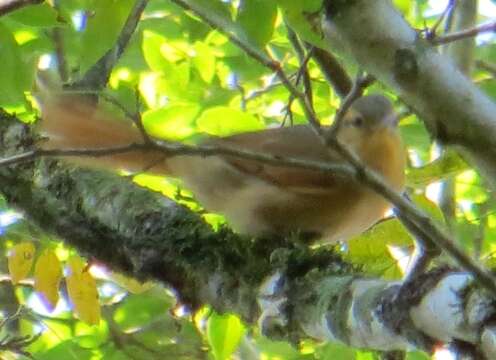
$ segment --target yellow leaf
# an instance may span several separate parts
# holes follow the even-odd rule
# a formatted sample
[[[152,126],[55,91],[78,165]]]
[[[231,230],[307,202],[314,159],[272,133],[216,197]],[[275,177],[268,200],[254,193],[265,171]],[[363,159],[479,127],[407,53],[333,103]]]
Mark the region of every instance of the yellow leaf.
[[[72,256],[68,259],[67,263],[69,272],[68,276],[75,274],[81,274],[87,267],[86,263],[83,259],[78,256]]]
[[[131,278],[119,273],[113,272],[110,274],[110,278],[116,283],[120,286],[128,291],[133,294],[140,294],[152,288],[155,285],[149,281],[145,282],[141,282],[135,279]]]
[[[73,256],[68,261],[68,268],[69,272],[66,278],[66,281],[69,297],[74,309],[75,314],[83,321],[91,325],[97,325],[100,320],[100,307],[97,290],[96,281],[87,270],[87,267],[84,261],[78,256]]]
[[[60,262],[54,251],[46,248],[38,258],[36,262],[34,271],[35,289],[37,291],[45,306],[49,311],[53,311],[59,299],[59,294],[58,292],[60,281],[62,277],[62,270]]]
[[[35,245],[31,242],[25,242],[15,245],[10,251],[8,257],[8,265],[9,271],[11,278],[12,284],[17,284],[21,280],[27,277],[31,269],[35,250]]]

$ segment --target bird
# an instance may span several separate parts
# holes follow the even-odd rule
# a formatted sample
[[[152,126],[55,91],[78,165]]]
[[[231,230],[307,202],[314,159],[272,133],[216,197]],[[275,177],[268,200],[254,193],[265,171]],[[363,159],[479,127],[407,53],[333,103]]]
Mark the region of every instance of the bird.
[[[337,174],[287,166],[276,166],[234,156],[220,155],[205,157],[194,155],[168,155],[158,151],[134,151],[106,156],[72,158],[73,162],[87,167],[134,171],[147,171],[157,175],[179,178],[187,189],[192,191],[199,203],[209,211],[224,215],[231,227],[241,233],[253,236],[285,236],[296,232],[311,234],[317,243],[334,243],[347,240],[362,233],[381,219],[391,206],[383,197],[357,181]],[[405,184],[405,151],[397,126],[398,120],[391,103],[385,96],[374,94],[358,98],[344,114],[335,135],[339,141],[358,156],[364,164],[381,175],[393,190],[402,191]],[[143,142],[143,134],[133,122],[98,111],[83,101],[79,101],[73,97],[56,97],[41,105],[42,120],[40,130],[46,138],[42,145],[46,149],[93,149],[114,147]],[[309,125],[293,125],[237,134],[225,137],[208,136],[200,144],[250,151],[280,157],[342,165],[348,164],[337,152],[325,145]]]

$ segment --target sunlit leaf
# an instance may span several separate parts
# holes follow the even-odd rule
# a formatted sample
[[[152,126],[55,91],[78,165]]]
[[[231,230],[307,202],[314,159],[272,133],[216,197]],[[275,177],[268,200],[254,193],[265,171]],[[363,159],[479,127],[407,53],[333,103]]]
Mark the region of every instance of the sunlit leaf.
[[[195,50],[195,55],[193,58],[193,64],[197,69],[200,75],[205,82],[210,83],[215,74],[215,69],[216,61],[214,51],[207,45],[203,42],[196,42],[194,46]]]
[[[35,289],[48,310],[52,311],[55,307],[59,298],[59,285],[62,278],[62,268],[59,260],[54,251],[50,249],[46,249],[41,254],[36,261],[34,273],[35,285]]]
[[[406,16],[410,12],[412,0],[394,0],[394,5]]]
[[[200,107],[195,104],[186,104],[182,105],[174,105],[158,109],[145,112],[142,117],[145,128],[149,134],[155,137],[172,140],[180,140],[188,137],[194,133],[193,121],[200,111]]]
[[[219,106],[205,110],[198,119],[197,123],[199,130],[213,135],[224,136],[236,133],[263,129],[263,125],[256,117],[252,115],[233,108]]]
[[[228,314],[220,315],[216,313],[212,313],[208,319],[207,328],[207,338],[216,359],[221,360],[228,359],[238,346],[246,330],[238,317],[234,315]]]
[[[376,357],[374,353],[370,351],[362,350],[360,350],[356,352],[356,356],[355,359],[358,360],[376,360]]]
[[[145,59],[148,65],[152,70],[157,71],[163,71],[163,63],[164,59],[160,51],[160,47],[166,40],[166,38],[162,36],[151,31],[145,30],[143,33],[142,51]]]
[[[35,250],[35,245],[31,242],[23,242],[16,245],[9,250],[8,259],[8,267],[11,278],[12,284],[17,284],[21,280],[25,279],[30,272],[33,262]]]

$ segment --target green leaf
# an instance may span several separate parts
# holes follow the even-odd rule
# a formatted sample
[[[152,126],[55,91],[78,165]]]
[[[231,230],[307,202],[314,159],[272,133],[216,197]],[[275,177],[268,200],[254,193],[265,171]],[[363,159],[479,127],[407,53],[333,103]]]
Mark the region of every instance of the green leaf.
[[[83,73],[90,68],[97,60],[113,47],[116,40],[122,29],[122,27],[129,14],[131,7],[134,3],[134,0],[97,0],[92,11],[92,16],[88,17],[87,26],[82,35],[81,62],[81,69]]]
[[[236,21],[240,26],[244,32],[245,37],[251,42],[260,47],[263,47],[271,38],[274,31],[275,22],[277,15],[277,8],[275,0],[241,0],[239,7]]]
[[[30,86],[26,82],[30,70],[21,59],[19,47],[10,31],[0,22],[0,54],[2,54],[2,63],[0,67],[0,106],[12,106],[20,104],[24,101],[24,90],[27,90]]]
[[[393,2],[396,7],[401,11],[403,15],[407,16],[409,14],[410,10],[412,7],[411,0],[394,0]]]
[[[430,215],[431,217],[440,222],[444,222],[444,217],[442,212],[438,205],[432,201],[428,199],[425,195],[421,194],[413,194],[412,196],[411,194],[412,201]]]
[[[36,354],[36,359],[41,360],[66,359],[68,358],[68,354],[70,354],[70,358],[81,360],[88,360],[92,359],[94,355],[92,350],[83,348],[78,345],[74,339],[71,339],[61,342],[57,345],[51,348],[45,352],[40,354]]]
[[[190,136],[194,133],[193,121],[200,111],[200,106],[196,104],[185,104],[183,105],[174,105],[163,108],[148,111],[143,114],[143,123],[147,132],[154,137],[172,140],[179,140],[184,139]]]
[[[241,340],[245,333],[245,328],[241,321],[237,316],[230,314],[226,314],[220,315],[214,312],[213,312],[208,319],[207,328],[207,336],[208,342],[212,349],[214,355],[217,360],[223,360],[229,358],[233,352],[237,349]]]
[[[424,166],[409,169],[407,176],[407,182],[409,186],[417,187],[421,187],[440,180],[447,178],[447,177],[456,175],[470,168],[467,163],[454,151],[445,151],[441,157]]]
[[[323,39],[322,35],[316,30],[320,28],[320,11],[322,7],[322,0],[299,1],[287,0],[277,0],[278,4],[283,12],[284,19],[297,34],[305,41],[309,42],[314,45],[324,49],[328,47],[328,44]]]
[[[143,42],[142,49],[145,60],[152,71],[162,74],[157,77],[154,85],[156,92],[174,99],[183,99],[196,100],[196,93],[190,85],[191,67],[189,56],[186,56],[186,51],[182,52],[168,45],[165,37],[149,30],[143,31]]]
[[[254,116],[236,109],[222,106],[218,106],[205,110],[198,119],[197,123],[199,130],[213,135],[222,136],[232,135],[231,134],[263,129],[263,124]]]
[[[58,15],[56,10],[46,3],[42,3],[44,4],[26,6],[10,14],[9,18],[20,23],[28,26],[39,27],[50,27],[62,25],[57,20]]]
[[[217,20],[224,21],[231,21],[231,15],[226,1],[218,0],[185,0],[191,7],[197,9],[201,9],[202,13],[205,13],[209,18],[213,18]]]
[[[391,255],[388,246],[409,247],[413,246],[413,239],[409,233],[397,219],[392,219],[379,223],[363,234],[348,241],[348,250],[345,254],[345,258],[354,263],[360,264],[366,273],[385,276],[385,278],[394,279],[400,278],[402,274]]]
[[[123,331],[144,326],[152,321],[157,320],[158,318],[166,315],[168,310],[172,305],[168,300],[170,299],[144,294],[132,295],[127,297],[123,304],[118,307],[114,314],[114,321],[120,326]]]
[[[341,359],[354,360],[356,355],[356,351],[354,349],[342,344],[335,342],[329,342],[322,346],[317,349],[316,354],[318,359],[323,360],[330,360]]]
[[[158,72],[165,71],[169,70],[165,63],[166,61],[162,55],[160,49],[162,45],[168,40],[164,37],[152,31],[146,30],[143,32],[143,36],[142,49],[144,58],[151,70]]]
[[[399,128],[401,133],[401,135],[409,149],[414,150],[417,155],[421,158],[421,160],[426,162],[430,160],[431,140],[430,135],[426,129],[423,123],[415,116],[410,116],[402,120]]]
[[[259,350],[264,357],[261,358],[276,359],[283,359],[288,360],[297,359],[301,359],[301,355],[299,351],[295,347],[291,346],[288,342],[271,340],[264,337],[260,337],[256,339],[256,345]]]
[[[374,353],[370,351],[366,351],[364,350],[362,351],[357,351],[356,356],[356,360],[375,360],[377,359]]]
[[[426,354],[426,353],[418,351],[414,351],[412,352],[407,352],[405,360],[429,360],[432,358]]]

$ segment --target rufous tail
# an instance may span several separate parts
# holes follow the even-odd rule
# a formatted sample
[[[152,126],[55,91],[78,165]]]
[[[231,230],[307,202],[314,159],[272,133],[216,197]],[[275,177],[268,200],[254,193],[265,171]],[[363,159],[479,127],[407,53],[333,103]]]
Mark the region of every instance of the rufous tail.
[[[41,133],[46,137],[40,145],[45,149],[105,149],[119,147],[137,143],[144,143],[143,136],[130,119],[119,119],[103,113],[92,106],[79,102],[73,98],[68,98],[63,100],[47,99],[41,103],[42,117],[40,124]],[[80,156],[67,158],[72,162],[89,167],[109,168],[117,170],[127,170],[133,172],[149,172],[161,175],[167,175],[168,171],[164,153],[157,151],[133,151],[119,154],[100,156],[96,157]]]

